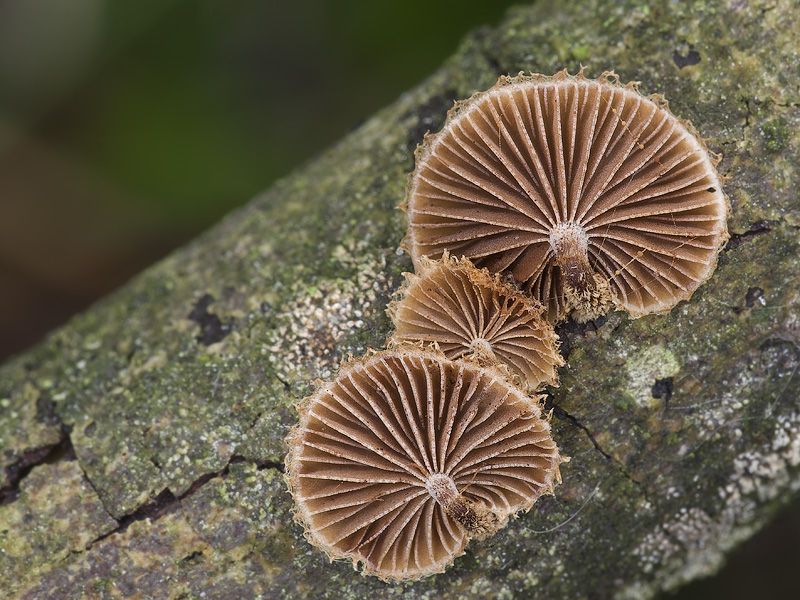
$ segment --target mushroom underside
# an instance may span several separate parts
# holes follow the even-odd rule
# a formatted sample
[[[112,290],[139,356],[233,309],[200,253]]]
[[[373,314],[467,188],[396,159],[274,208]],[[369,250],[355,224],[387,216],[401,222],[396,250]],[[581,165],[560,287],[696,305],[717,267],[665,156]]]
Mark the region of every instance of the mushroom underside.
[[[502,78],[492,90],[476,95],[450,112],[443,132],[427,138],[417,153],[417,163],[404,206],[411,222],[406,242],[416,263],[422,257],[440,257],[444,251],[469,258],[478,266],[510,276],[547,306],[549,319],[556,321],[585,302],[627,309],[634,316],[663,311],[689,296],[713,271],[718,250],[727,238],[727,203],[714,168],[715,161],[689,124],[673,117],[662,97],[643,97],[632,85],[621,86],[607,74],[595,81],[562,73],[550,78],[541,76]]]
[[[289,483],[297,505],[297,515],[311,541],[333,557],[348,557],[384,579],[402,580],[442,571],[464,548],[469,538],[490,535],[517,511],[529,509],[540,494],[552,492],[561,458],[537,403],[501,377],[474,364],[450,361],[432,352],[411,348],[379,353],[344,367],[335,381],[322,387],[302,405],[300,423],[289,438],[291,449],[286,461]]]

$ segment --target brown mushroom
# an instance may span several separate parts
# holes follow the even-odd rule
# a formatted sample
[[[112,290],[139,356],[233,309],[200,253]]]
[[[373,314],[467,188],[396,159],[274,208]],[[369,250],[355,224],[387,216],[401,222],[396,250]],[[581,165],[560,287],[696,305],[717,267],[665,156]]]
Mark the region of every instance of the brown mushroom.
[[[417,264],[418,274],[406,274],[407,283],[401,291],[402,298],[390,305],[389,310],[396,329],[389,343],[419,342],[434,343],[451,361],[467,356],[473,358],[481,364],[500,364],[508,367],[516,380],[530,390],[537,390],[544,383],[558,385],[557,367],[565,365],[557,349],[557,338],[552,327],[542,316],[542,306],[484,269],[478,269],[466,258],[456,259],[445,252],[442,260],[434,261],[421,257]]]
[[[508,274],[547,306],[549,319],[557,320],[573,309],[578,320],[590,320],[615,305],[635,317],[654,312],[665,312],[692,292],[714,272],[718,250],[727,238],[726,218],[728,206],[714,167],[720,158],[710,154],[690,123],[672,116],[662,96],[643,97],[634,84],[621,86],[613,72],[592,80],[562,72],[550,78],[541,75],[501,77],[495,87],[453,107],[442,132],[426,138],[420,148],[404,206],[410,222],[406,243],[416,264],[424,256],[437,258],[447,249],[452,255],[469,257],[477,266]]]
[[[324,384],[299,406],[300,422],[288,438],[290,449],[286,459],[288,484],[296,502],[296,518],[305,526],[307,538],[333,558],[351,558],[356,566],[363,562],[365,571],[387,580],[411,579],[442,571],[463,550],[469,538],[489,536],[506,522],[508,516],[531,507],[540,494],[550,493],[559,476],[560,455],[538,404],[499,374],[472,363],[449,361],[439,354],[409,347],[365,357],[344,366],[335,381]]]

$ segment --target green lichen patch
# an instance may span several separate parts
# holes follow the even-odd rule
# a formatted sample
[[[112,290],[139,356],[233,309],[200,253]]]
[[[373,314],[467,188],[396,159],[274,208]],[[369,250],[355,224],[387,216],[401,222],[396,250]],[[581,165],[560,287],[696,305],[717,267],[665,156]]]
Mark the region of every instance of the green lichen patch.
[[[49,398],[39,391],[27,378],[22,360],[18,359],[3,367],[3,375],[0,379],[0,490],[12,485],[19,475],[21,470],[50,446],[58,443],[62,435],[60,424],[53,414]]]
[[[234,452],[234,456],[244,458],[256,464],[282,465],[286,451],[285,440],[289,427],[295,423],[295,413],[286,405],[265,410],[248,430],[244,440],[239,444]]]
[[[77,457],[94,486],[107,510],[116,518],[120,518],[132,512],[138,507],[156,496],[166,488],[167,482],[157,467],[149,458],[148,447],[140,435],[134,436],[114,437],[99,429],[106,421],[90,421],[76,425],[71,436]]]
[[[113,530],[118,524],[104,509],[99,499],[75,461],[63,461],[37,467],[21,482],[19,498],[11,504],[0,507],[0,571],[2,575],[4,594],[9,596],[45,574],[54,563],[65,560],[71,553],[82,553],[93,540]]]
[[[641,349],[627,360],[627,367],[629,384],[628,389],[638,407],[647,409],[656,408],[660,403],[661,398],[656,398],[653,390],[657,387],[659,381],[666,380],[675,376],[679,373],[681,366],[673,352],[662,345],[658,344],[653,346]],[[661,396],[657,391],[655,394]]]
[[[147,520],[134,523],[124,532],[112,535],[98,542],[84,554],[71,556],[68,560],[55,564],[43,577],[21,588],[17,598],[129,597],[174,598],[185,597],[191,591],[186,576],[194,567],[193,559],[207,550],[207,546],[188,525],[179,512],[173,512],[153,522]]]
[[[264,560],[277,563],[286,559],[294,543],[290,530],[291,519],[291,502],[280,472],[275,469],[259,469],[251,463],[242,462],[231,465],[229,472],[226,476],[212,480],[182,502],[187,520],[198,533],[214,550],[230,554],[233,561],[257,550]]]
[[[778,152],[784,149],[790,141],[790,132],[785,121],[781,117],[764,122],[761,126],[761,131],[764,136],[766,147],[773,152]]]

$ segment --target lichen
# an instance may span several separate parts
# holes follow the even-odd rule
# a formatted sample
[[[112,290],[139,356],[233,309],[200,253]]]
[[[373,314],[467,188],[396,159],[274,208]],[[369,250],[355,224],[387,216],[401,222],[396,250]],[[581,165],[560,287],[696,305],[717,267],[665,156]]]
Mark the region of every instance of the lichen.
[[[783,119],[778,118],[764,122],[761,126],[761,130],[765,138],[767,148],[775,152],[779,152],[785,148],[790,138],[790,133]]]
[[[795,435],[800,426],[800,411],[779,417],[768,441],[733,458],[728,481],[718,491],[723,504],[717,516],[712,518],[703,508],[683,506],[669,519],[650,532],[633,552],[640,562],[643,571],[649,573],[658,569],[659,586],[663,589],[674,589],[683,583],[715,573],[723,563],[727,552],[752,534],[766,520],[759,507],[783,496],[788,497],[800,490],[800,480],[797,476],[797,469],[800,465],[800,439]],[[636,585],[618,593],[617,599],[649,598],[648,592]],[[708,545],[709,536],[716,540],[716,544]]]
[[[653,397],[653,386],[657,381],[676,376],[680,372],[681,366],[673,352],[660,343],[649,347],[639,348],[627,359],[628,389],[638,407],[650,409],[657,408],[662,402]]]
[[[65,461],[54,464],[35,467],[27,478],[21,483],[20,496],[14,503],[0,507],[0,573],[17,573],[18,577],[4,577],[3,583],[4,591],[10,595],[23,588],[24,584],[47,572],[52,564],[66,560],[73,554],[84,552],[94,539],[113,530],[118,524],[106,511],[76,461]]]
[[[289,296],[277,307],[273,308],[271,325],[255,338],[261,343],[261,353],[269,363],[275,366],[276,377],[294,386],[292,390],[302,397],[310,392],[310,384],[316,378],[331,379],[342,360],[349,354],[364,354],[372,341],[388,334],[388,321],[385,315],[387,299],[399,283],[386,274],[386,254],[378,254],[367,260],[359,258],[365,255],[369,257],[365,242],[352,240],[333,247],[332,257],[342,268],[353,272],[352,278],[316,279],[310,287],[300,278],[292,285]]]

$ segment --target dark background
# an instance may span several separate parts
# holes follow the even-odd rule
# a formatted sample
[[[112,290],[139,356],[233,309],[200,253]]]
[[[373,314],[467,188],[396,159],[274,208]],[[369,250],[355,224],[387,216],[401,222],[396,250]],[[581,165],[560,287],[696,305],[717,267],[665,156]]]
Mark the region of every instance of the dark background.
[[[333,142],[436,69],[471,28],[496,24],[512,2],[407,0],[392,2],[353,0],[34,0],[0,0],[0,362],[38,341],[45,333],[197,234]],[[673,598],[799,598],[800,586],[795,570],[800,564],[800,511],[788,512],[734,554],[721,575],[689,585]]]

